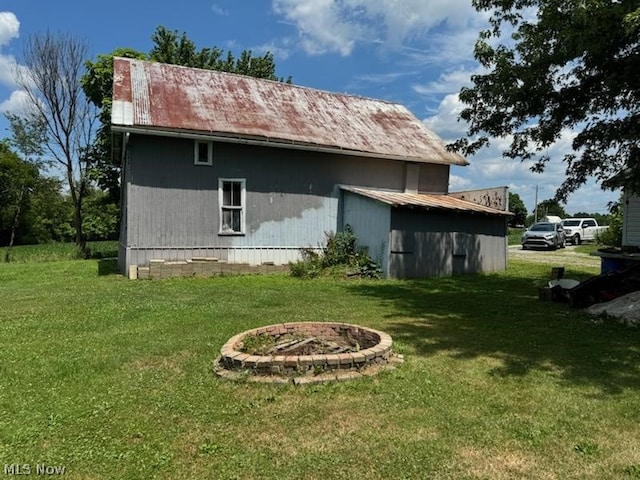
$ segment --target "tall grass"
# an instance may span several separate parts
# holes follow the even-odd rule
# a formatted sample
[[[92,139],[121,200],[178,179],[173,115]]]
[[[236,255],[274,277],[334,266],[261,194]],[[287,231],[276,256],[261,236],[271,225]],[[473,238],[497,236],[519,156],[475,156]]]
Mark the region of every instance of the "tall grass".
[[[13,246],[10,251],[9,261],[21,263],[44,262],[70,260],[86,258],[104,258],[118,256],[118,241],[98,241],[87,243],[87,252],[83,253],[74,243],[52,243],[33,245],[25,245]],[[2,259],[4,260],[7,247],[2,247],[0,250]]]

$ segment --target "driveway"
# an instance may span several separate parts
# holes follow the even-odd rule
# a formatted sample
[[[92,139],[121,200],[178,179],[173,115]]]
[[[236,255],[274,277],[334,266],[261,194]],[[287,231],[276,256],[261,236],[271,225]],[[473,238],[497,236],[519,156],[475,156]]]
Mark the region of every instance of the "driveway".
[[[558,266],[570,267],[574,266],[579,267],[593,267],[598,268],[600,265],[600,258],[575,251],[576,247],[572,245],[568,245],[563,249],[554,250],[536,249],[532,249],[522,250],[521,245],[511,245],[508,247],[509,259],[521,259],[535,263],[543,263],[547,264],[552,263]]]

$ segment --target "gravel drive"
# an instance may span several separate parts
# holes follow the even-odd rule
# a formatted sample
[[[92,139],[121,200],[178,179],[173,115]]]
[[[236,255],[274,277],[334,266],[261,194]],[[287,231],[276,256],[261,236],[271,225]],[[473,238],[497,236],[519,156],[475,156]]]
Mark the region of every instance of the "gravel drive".
[[[575,246],[567,246],[566,248],[555,250],[533,249],[522,250],[521,245],[510,245],[508,248],[509,259],[525,259],[530,262],[541,263],[553,263],[566,268],[573,267],[600,267],[600,258],[581,253],[575,251]]]

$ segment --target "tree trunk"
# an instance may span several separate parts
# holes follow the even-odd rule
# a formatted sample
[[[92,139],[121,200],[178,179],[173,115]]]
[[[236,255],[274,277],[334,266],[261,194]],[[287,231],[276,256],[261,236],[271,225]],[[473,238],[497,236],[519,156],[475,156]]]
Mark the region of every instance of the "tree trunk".
[[[83,255],[87,254],[86,247],[86,242],[83,235],[82,222],[83,221],[82,214],[83,186],[81,185],[78,187],[74,181],[73,174],[73,170],[70,166],[73,164],[69,161],[67,170],[67,174],[74,211],[75,244],[79,248]]]
[[[19,218],[21,210],[22,203],[26,189],[24,185],[21,190],[18,202],[11,229],[10,238],[8,246],[5,255],[5,261],[6,263],[10,262],[10,252],[14,242],[15,237],[15,233],[17,229],[19,222]]]

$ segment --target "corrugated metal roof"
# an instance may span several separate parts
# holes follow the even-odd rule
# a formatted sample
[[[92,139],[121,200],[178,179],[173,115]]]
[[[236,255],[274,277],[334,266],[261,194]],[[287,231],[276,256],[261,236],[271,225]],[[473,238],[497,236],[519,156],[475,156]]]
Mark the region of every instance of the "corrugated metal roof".
[[[387,191],[358,187],[343,186],[341,189],[354,193],[397,207],[406,207],[430,209],[441,209],[472,213],[479,213],[497,215],[511,215],[511,212],[496,209],[453,197],[445,194],[428,194],[397,192]]]
[[[153,133],[203,134],[224,140],[244,139],[276,146],[338,151],[343,153],[438,164],[467,165],[466,160],[459,155],[448,151],[441,140],[403,106],[379,100],[334,93],[251,77],[124,58],[115,58],[112,118],[112,128],[117,131],[147,131]]]

